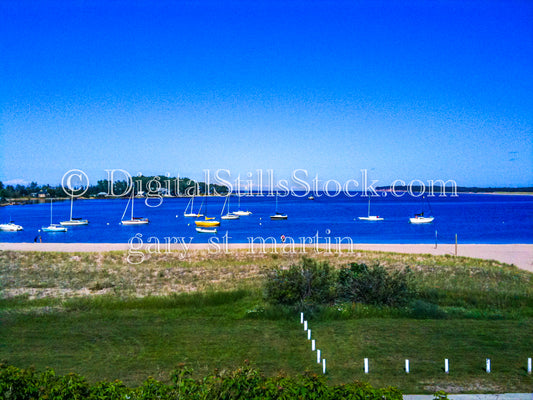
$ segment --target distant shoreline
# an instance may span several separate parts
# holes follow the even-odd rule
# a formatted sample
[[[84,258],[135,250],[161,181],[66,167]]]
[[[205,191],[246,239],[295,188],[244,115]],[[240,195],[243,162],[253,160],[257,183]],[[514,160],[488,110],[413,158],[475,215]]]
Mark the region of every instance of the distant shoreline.
[[[7,202],[0,204],[0,206],[21,205],[29,203],[36,203],[45,202],[51,199],[55,201],[66,201],[70,200],[70,197],[49,197],[43,198],[23,197],[21,198],[17,198],[7,199]],[[519,196],[533,196],[533,192],[507,191],[498,191],[490,192],[486,191],[482,192],[462,191],[458,190],[457,194],[486,195],[496,195]],[[126,199],[126,196],[100,196],[98,197],[83,197],[75,198],[78,200],[109,200]],[[163,199],[178,198],[190,198],[194,196],[162,196]],[[259,194],[255,193],[253,194],[242,194],[242,197],[259,197]],[[221,194],[219,195],[209,195],[209,197],[224,197],[226,196]],[[436,191],[433,197],[438,197],[442,194]],[[396,193],[404,193],[404,190],[398,189]],[[384,192],[384,190],[377,188],[376,191],[380,192]],[[195,197],[205,197],[205,195],[199,195]],[[451,192],[446,192],[446,195],[451,195]],[[144,196],[140,196],[137,198],[148,198]],[[265,193],[262,197],[268,197]],[[232,195],[236,195],[234,192]]]
[[[533,272],[533,244],[457,244],[457,256],[494,260],[508,264],[512,264],[521,269]],[[11,250],[15,251],[66,252],[93,252],[126,251],[131,250],[129,243],[0,243],[0,251]],[[351,252],[362,251],[375,251],[414,254],[446,255],[455,256],[455,244],[438,244],[437,248],[432,244],[354,244]],[[248,243],[229,243],[226,248],[222,243],[217,252],[226,253],[241,250],[258,253],[263,251],[289,254],[291,250],[288,244],[280,244],[276,245],[268,244],[263,248],[257,243],[252,249]],[[170,245],[170,251],[211,251],[215,249],[207,243],[192,243],[185,248],[179,244]],[[319,244],[317,252],[316,245],[306,245],[304,249],[296,245],[294,254],[327,254],[326,244]],[[349,244],[342,244],[341,251],[350,251]],[[332,246],[330,253],[334,255],[337,249]],[[165,252],[166,247],[161,245],[161,252]],[[146,244],[141,249],[146,250],[150,247]]]

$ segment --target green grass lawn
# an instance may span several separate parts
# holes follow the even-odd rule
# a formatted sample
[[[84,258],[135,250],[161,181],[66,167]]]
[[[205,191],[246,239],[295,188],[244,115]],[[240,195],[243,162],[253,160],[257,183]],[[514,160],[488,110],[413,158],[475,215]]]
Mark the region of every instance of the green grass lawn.
[[[218,369],[238,368],[246,360],[270,376],[282,371],[295,375],[306,370],[322,371],[296,313],[293,320],[281,319],[277,320],[248,318],[247,311],[258,301],[256,296],[241,291],[232,295],[220,296],[213,302],[192,301],[160,302],[149,299],[123,303],[114,300],[102,301],[96,299],[65,303],[60,307],[38,308],[4,312],[0,332],[0,359],[20,367],[33,365],[39,369],[49,366],[59,373],[78,372],[92,381],[119,379],[130,385],[138,385],[149,375],[167,381],[170,372],[182,361],[193,368],[197,378]],[[463,392],[524,392],[533,387],[533,378],[524,371],[533,347],[533,320],[423,320],[384,318],[367,318],[342,320],[309,321],[312,334],[328,363],[328,377],[333,384],[365,379],[376,387],[395,386],[406,393],[433,392],[438,389]],[[447,376],[443,371],[444,358],[450,358],[451,373]],[[370,375],[363,374],[364,357],[370,358]],[[492,374],[484,372],[486,357],[492,358]],[[405,358],[410,358],[411,374],[402,372]]]
[[[92,381],[121,379],[130,386],[138,385],[150,375],[165,382],[177,364],[185,363],[194,369],[197,378],[219,369],[235,369],[246,360],[269,376],[282,371],[289,374],[321,370],[295,310],[270,308],[263,302],[261,287],[265,268],[297,262],[297,258],[265,255],[251,256],[240,254],[209,257],[205,254],[186,260],[168,254],[152,257],[145,265],[133,266],[126,263],[124,253],[87,254],[0,252],[0,360],[22,368],[33,366],[40,369],[50,366],[58,373],[77,372]],[[334,308],[307,314],[312,334],[327,361],[329,381],[338,384],[362,379],[377,387],[396,386],[406,393],[432,393],[441,388],[449,392],[529,392],[533,386],[533,377],[526,372],[527,357],[533,357],[533,274],[494,262],[459,258],[362,252],[353,256],[329,258],[335,267],[351,261],[371,263],[379,262],[389,268],[411,267],[417,276],[417,289],[421,299],[436,304],[448,313],[446,319],[412,318],[409,310],[382,309],[364,306],[353,306],[346,315]],[[491,358],[493,373],[487,374],[484,370],[486,358]],[[364,357],[370,358],[370,374],[363,374]],[[450,360],[450,374],[443,373],[444,357]],[[408,375],[403,370],[405,358],[410,359],[411,371]]]

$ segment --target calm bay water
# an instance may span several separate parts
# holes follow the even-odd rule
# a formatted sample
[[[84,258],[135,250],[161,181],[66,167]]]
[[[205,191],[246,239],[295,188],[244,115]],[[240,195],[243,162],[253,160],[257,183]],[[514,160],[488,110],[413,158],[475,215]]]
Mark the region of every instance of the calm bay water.
[[[462,194],[457,197],[434,197],[429,200],[429,206],[435,219],[432,224],[412,225],[407,219],[423,209],[427,216],[428,204],[406,194],[401,199],[390,195],[372,199],[371,214],[385,217],[385,221],[375,222],[358,221],[357,216],[367,216],[367,198],[358,196],[351,198],[345,196],[329,197],[323,196],[310,201],[305,197],[279,197],[277,210],[288,215],[288,219],[283,221],[273,221],[268,217],[275,212],[275,201],[273,197],[241,197],[241,209],[252,211],[252,215],[229,221],[222,220],[216,236],[222,241],[224,235],[229,236],[228,243],[247,243],[251,237],[273,237],[279,244],[281,235],[292,238],[298,243],[305,237],[319,237],[319,242],[326,242],[325,236],[335,244],[335,238],[350,237],[354,243],[434,243],[436,235],[439,243],[454,243],[456,233],[460,243],[533,243],[533,196]],[[43,242],[84,243],[125,243],[136,234],[140,233],[144,242],[150,237],[156,237],[163,243],[166,237],[185,237],[187,242],[205,243],[214,235],[195,232],[194,218],[182,217],[189,198],[165,198],[161,206],[153,208],[146,206],[143,199],[135,199],[135,216],[149,217],[150,224],[139,226],[123,226],[119,224],[128,199],[79,200],[74,202],[74,216],[89,219],[89,226],[69,227],[67,233],[47,233],[38,231],[50,223],[50,202],[0,208],[0,223],[12,221],[24,227],[24,232],[0,232],[0,242],[33,242],[35,237],[41,235]],[[53,223],[69,219],[70,201],[58,201],[53,203]],[[209,197],[208,202],[208,214],[219,218],[224,198]],[[237,211],[237,197],[231,197],[230,211]],[[195,212],[200,205],[201,199],[197,198],[195,202]]]

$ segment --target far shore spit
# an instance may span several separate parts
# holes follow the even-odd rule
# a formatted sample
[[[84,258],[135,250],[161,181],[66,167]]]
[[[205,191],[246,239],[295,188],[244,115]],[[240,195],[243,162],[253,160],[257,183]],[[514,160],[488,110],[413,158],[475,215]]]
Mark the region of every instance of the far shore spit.
[[[519,268],[533,272],[533,244],[458,244],[457,249],[457,256],[485,259],[490,259],[509,264],[513,264]],[[0,251],[8,250],[25,251],[87,252],[101,252],[130,249],[130,244],[126,243],[0,243]],[[440,244],[435,248],[435,244],[353,244],[352,251],[361,250],[438,255],[455,255],[455,244]],[[218,249],[206,243],[193,243],[188,245],[187,251],[207,250],[216,251],[230,251],[234,249],[241,249],[257,253],[263,250],[257,243],[252,249],[248,243],[236,244],[220,245]],[[291,251],[288,245],[277,244],[277,252],[281,254]],[[170,250],[186,250],[181,244],[171,244]],[[317,251],[314,245],[307,245],[306,251],[309,255]],[[319,244],[319,250],[322,254],[326,249],[324,244]],[[266,245],[267,251],[273,251],[272,245]],[[296,247],[297,252],[302,252],[301,247]],[[349,250],[348,245],[343,245],[343,249]],[[333,253],[336,248],[330,249]],[[147,248],[146,243],[143,248]]]

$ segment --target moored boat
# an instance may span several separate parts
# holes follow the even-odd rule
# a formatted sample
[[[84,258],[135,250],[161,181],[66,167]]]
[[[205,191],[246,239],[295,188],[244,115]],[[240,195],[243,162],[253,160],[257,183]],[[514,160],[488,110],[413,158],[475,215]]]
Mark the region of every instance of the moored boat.
[[[196,231],[200,233],[217,233],[217,229],[215,228],[211,228],[195,227]]]
[[[9,221],[11,222],[4,224],[0,224],[0,231],[5,231],[12,232],[24,230],[22,229],[24,228],[20,225],[15,224],[13,221]]]
[[[148,218],[140,217],[135,217],[133,216],[134,206],[134,191],[132,188],[132,194],[127,204],[122,217],[121,220],[121,224],[124,225],[137,225],[148,224],[149,222]],[[131,216],[129,220],[124,220],[124,217],[130,203],[131,201]]]

